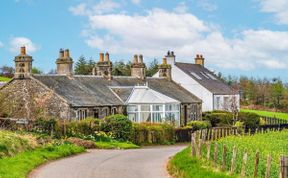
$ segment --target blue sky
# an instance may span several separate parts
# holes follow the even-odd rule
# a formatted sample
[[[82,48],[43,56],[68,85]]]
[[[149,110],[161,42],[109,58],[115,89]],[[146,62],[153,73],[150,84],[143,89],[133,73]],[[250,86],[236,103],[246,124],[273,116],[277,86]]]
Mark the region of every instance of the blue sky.
[[[35,59],[33,65],[46,72],[55,68],[55,62],[60,48],[69,48],[75,62],[81,55],[98,60],[99,52],[109,52],[113,60],[130,60],[134,54],[144,54],[144,60],[148,62],[155,58],[161,59],[168,50],[175,50],[177,61],[186,62],[194,62],[194,56],[199,53],[203,54],[206,60],[206,67],[228,75],[244,75],[258,77],[279,77],[288,82],[288,0],[186,0],[180,1],[168,0],[88,0],[3,0],[0,3],[0,65],[14,66],[13,57],[19,53],[18,48],[22,45],[27,46],[29,54]]]

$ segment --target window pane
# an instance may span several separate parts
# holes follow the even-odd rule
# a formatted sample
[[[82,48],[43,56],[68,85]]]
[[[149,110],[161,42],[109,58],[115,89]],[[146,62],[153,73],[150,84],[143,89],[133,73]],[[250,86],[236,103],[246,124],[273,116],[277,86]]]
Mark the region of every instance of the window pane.
[[[156,123],[161,123],[163,119],[162,115],[164,114],[160,113],[154,113],[152,114],[153,120],[153,122]]]
[[[136,113],[130,113],[129,115],[128,113],[128,118],[133,122],[138,122],[138,114]]]
[[[166,104],[165,106],[165,110],[168,111],[179,111],[179,105],[177,104]]]
[[[138,106],[136,105],[128,105],[127,107],[127,111],[130,112],[137,112],[138,110]]]
[[[153,105],[153,111],[163,111],[163,105]]]
[[[148,112],[141,112],[141,122],[151,122],[151,114]]]
[[[141,105],[141,111],[150,111],[150,105]]]

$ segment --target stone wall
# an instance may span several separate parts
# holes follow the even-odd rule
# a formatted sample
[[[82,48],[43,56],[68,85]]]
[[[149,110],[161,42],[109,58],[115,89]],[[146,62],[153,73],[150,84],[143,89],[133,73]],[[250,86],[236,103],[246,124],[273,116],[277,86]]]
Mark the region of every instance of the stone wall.
[[[48,89],[33,79],[25,79],[21,80],[19,79],[15,79],[0,89],[0,116],[16,118],[24,118],[34,120],[41,117],[44,118],[60,118],[64,119],[69,118],[70,113],[69,105],[52,91]]]

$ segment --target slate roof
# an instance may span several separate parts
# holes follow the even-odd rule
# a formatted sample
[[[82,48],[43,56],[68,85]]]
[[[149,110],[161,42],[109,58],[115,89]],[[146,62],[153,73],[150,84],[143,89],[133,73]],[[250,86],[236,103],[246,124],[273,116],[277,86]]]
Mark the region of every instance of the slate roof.
[[[229,95],[238,94],[238,92],[234,90],[227,85],[222,81],[213,73],[204,67],[198,64],[184,63],[176,62],[176,64],[174,64],[184,72],[195,80],[208,90],[214,94],[225,95]]]
[[[114,76],[110,81],[98,76],[94,76],[90,75],[88,76],[74,75],[73,77],[69,77],[62,75],[33,75],[34,78],[54,91],[65,99],[74,107],[87,107],[100,106],[123,105],[128,96],[131,92],[133,87],[139,85],[147,85],[152,89],[179,101],[182,103],[197,103],[201,102],[201,100],[177,84],[171,81],[169,81],[163,78],[148,78],[144,80],[132,77],[120,77]]]

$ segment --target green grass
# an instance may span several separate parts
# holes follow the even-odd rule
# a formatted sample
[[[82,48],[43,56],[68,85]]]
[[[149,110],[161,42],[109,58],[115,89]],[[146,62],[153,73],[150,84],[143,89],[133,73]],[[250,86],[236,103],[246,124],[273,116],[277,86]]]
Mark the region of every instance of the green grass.
[[[257,110],[241,109],[241,112],[252,112],[257,114],[261,116],[272,117],[276,117],[276,118],[288,120],[288,113],[275,112],[265,111]]]
[[[253,169],[256,151],[259,150],[260,154],[260,159],[258,173],[259,177],[265,177],[266,164],[267,154],[271,154],[272,158],[271,169],[271,178],[277,178],[279,173],[279,160],[281,155],[288,155],[288,130],[285,130],[281,132],[270,132],[262,134],[261,133],[249,136],[231,136],[221,139],[217,142],[219,145],[218,163],[221,163],[223,146],[226,145],[228,149],[227,153],[228,153],[226,160],[227,166],[227,170],[230,166],[233,146],[235,145],[238,149],[237,154],[237,159],[236,172],[239,174],[241,171],[241,166],[244,150],[247,149],[248,153],[247,171],[247,175],[251,177],[253,176]],[[214,146],[213,143],[210,150],[214,150]],[[213,151],[212,152],[212,158],[213,156]]]
[[[215,172],[210,168],[205,166],[204,161],[192,157],[191,154],[191,148],[189,147],[178,153],[169,161],[168,168],[169,174],[174,176],[172,177],[185,178],[226,178],[233,177],[223,173],[219,172]]]
[[[12,78],[8,78],[6,77],[0,76],[0,82],[9,82],[11,79]]]
[[[96,141],[96,147],[102,149],[130,149],[139,148],[139,146],[129,142],[122,142],[114,140],[110,140],[112,141]]]
[[[53,145],[42,147],[44,148],[38,148],[32,151],[20,153],[16,155],[13,157],[8,157],[1,159],[0,160],[0,178],[26,178],[29,173],[32,170],[38,166],[49,160],[54,160],[59,158],[68,156],[73,154],[80,153],[85,151],[84,148],[73,145],[63,144],[64,145],[56,146],[51,146]]]
[[[37,147],[38,145],[36,139],[36,137],[31,134],[23,133],[17,133],[9,131],[1,130],[0,131],[0,158],[10,156],[12,156],[20,152],[31,150]]]

